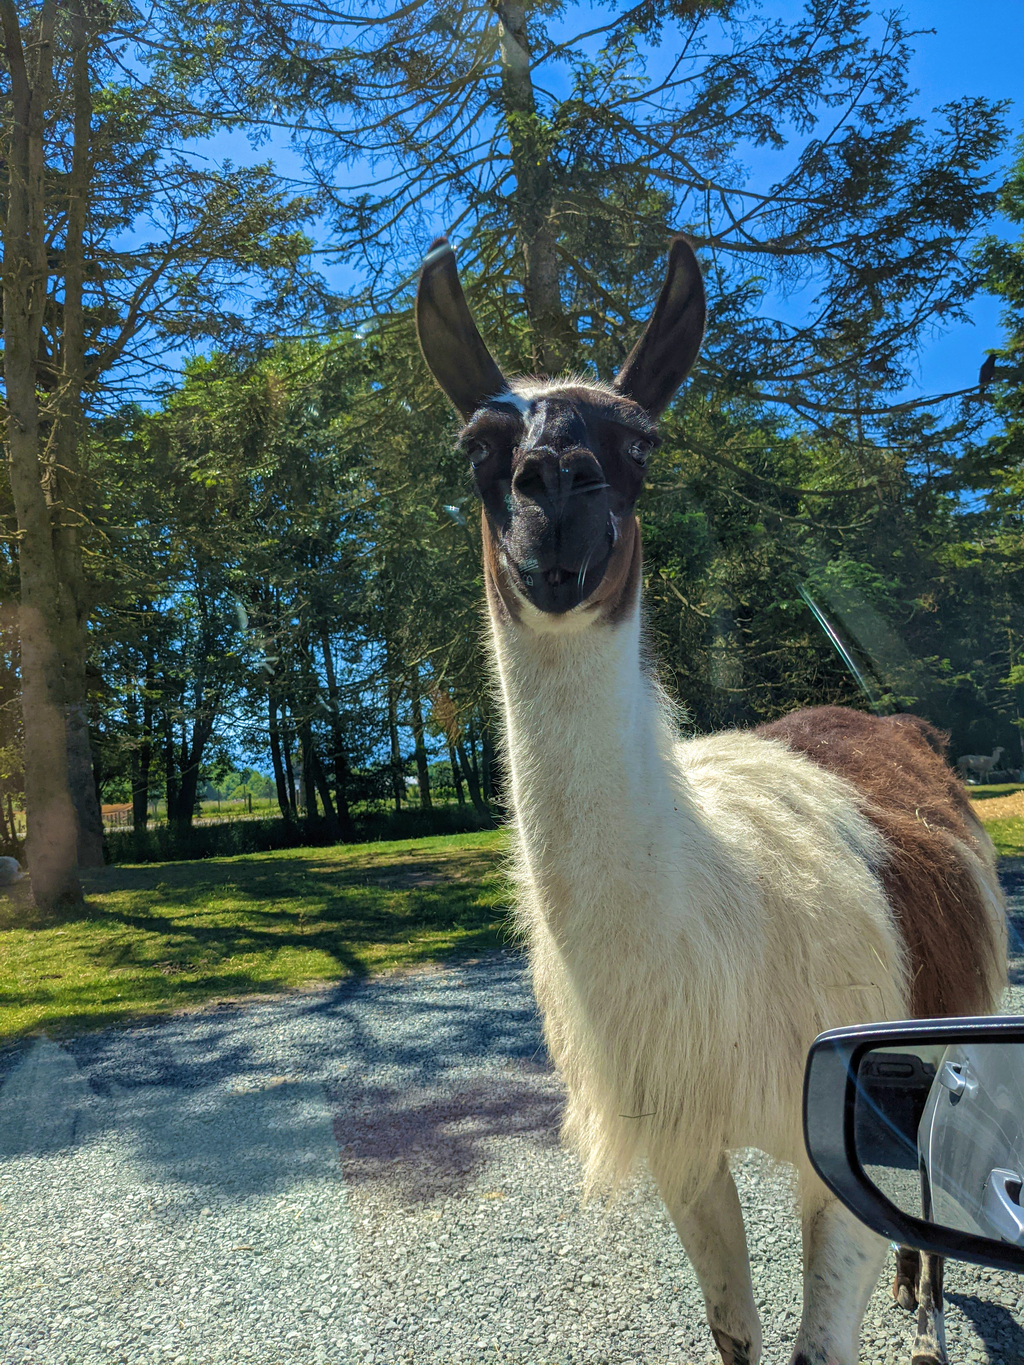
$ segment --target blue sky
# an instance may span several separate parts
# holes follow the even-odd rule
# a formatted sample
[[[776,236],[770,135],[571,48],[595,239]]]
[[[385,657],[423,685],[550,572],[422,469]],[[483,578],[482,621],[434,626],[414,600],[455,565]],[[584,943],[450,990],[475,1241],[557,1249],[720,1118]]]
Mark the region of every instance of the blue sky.
[[[925,30],[915,38],[909,83],[918,89],[914,110],[927,118],[935,108],[960,96],[980,95],[1013,101],[1007,119],[1016,136],[1024,125],[1024,0],[989,0],[975,7],[951,0],[907,0],[899,7],[911,28]],[[1001,344],[1000,303],[982,295],[971,305],[972,323],[954,325],[928,342],[918,359],[916,380],[907,395],[957,390],[974,382],[987,349]],[[237,161],[274,158],[283,171],[302,177],[297,159],[288,144],[264,146],[254,153],[241,134],[232,134],[207,149],[215,156],[230,156]],[[768,17],[796,18],[803,7],[801,0],[763,0],[763,13]],[[803,305],[799,296],[787,301],[768,300],[768,307],[777,315],[796,317]],[[336,287],[342,290],[354,283],[352,271],[340,262],[329,271]],[[994,230],[1011,233],[1017,230],[997,223]],[[362,167],[353,179],[366,175]],[[876,13],[888,13],[892,7],[887,6]],[[1003,160],[1006,165],[1012,145]]]
[[[964,94],[1014,101],[1007,120],[1018,134],[1024,122],[1024,0],[988,0],[976,6],[953,0],[909,0],[900,7],[913,28],[934,28],[935,32],[917,37],[910,82],[919,89],[918,105],[922,113]],[[991,297],[978,297],[972,308],[974,325],[955,326],[931,343],[920,359],[920,381],[923,392],[942,392],[957,389],[972,381],[987,349],[1000,344],[999,303]]]

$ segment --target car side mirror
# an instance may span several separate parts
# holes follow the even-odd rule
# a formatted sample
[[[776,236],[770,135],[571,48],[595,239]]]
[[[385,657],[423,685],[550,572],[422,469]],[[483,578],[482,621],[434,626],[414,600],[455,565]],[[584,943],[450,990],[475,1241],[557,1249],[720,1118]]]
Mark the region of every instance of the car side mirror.
[[[1024,1017],[920,1020],[838,1029],[820,1035],[810,1049],[804,1085],[804,1129],[806,1148],[816,1172],[844,1204],[867,1225],[894,1242],[949,1257],[1008,1270],[1024,1272]]]

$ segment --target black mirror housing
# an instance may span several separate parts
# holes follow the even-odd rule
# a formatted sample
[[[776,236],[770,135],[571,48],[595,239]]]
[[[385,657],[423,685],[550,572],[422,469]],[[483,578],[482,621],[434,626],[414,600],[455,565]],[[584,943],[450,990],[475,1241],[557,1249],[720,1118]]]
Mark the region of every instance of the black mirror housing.
[[[977,1044],[1024,1045],[1024,1017],[989,1017],[917,1020],[841,1028],[821,1034],[810,1048],[804,1082],[804,1140],[812,1164],[826,1186],[866,1225],[896,1243],[942,1256],[1020,1273],[1024,1271],[1024,1246],[935,1223],[897,1207],[867,1175],[858,1145],[858,1099],[865,1091],[860,1072],[868,1054],[880,1049],[948,1049],[958,1046],[976,1049]],[[1024,1112],[1019,1113],[1020,1125],[1024,1129]]]

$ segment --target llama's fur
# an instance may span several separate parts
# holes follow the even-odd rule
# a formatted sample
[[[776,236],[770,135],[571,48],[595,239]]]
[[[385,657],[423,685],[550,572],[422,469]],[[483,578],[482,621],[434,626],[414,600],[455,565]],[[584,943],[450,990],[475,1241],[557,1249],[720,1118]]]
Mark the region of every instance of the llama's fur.
[[[907,960],[879,874],[888,852],[855,787],[778,741],[747,731],[679,741],[670,707],[641,665],[639,612],[629,622],[556,636],[494,619],[494,649],[506,714],[517,849],[519,908],[549,1048],[569,1092],[564,1132],[580,1153],[590,1186],[624,1177],[639,1154],[694,1193],[712,1177],[722,1150],[754,1145],[808,1170],[801,1132],[800,1086],[807,1047],[819,1031],[844,1024],[902,1017],[910,1011]],[[963,845],[962,853],[979,886],[991,887],[987,853]],[[994,920],[1000,907],[988,894]]]

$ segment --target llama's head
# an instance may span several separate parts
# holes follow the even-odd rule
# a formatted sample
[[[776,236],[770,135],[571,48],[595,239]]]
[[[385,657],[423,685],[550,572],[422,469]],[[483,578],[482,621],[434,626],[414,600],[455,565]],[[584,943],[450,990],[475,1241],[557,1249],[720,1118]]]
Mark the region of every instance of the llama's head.
[[[705,298],[699,266],[689,244],[679,236],[671,244],[665,283],[643,335],[610,385],[579,378],[506,380],[488,351],[470,315],[456,270],[454,254],[444,238],[435,242],[423,265],[416,303],[416,321],[422,351],[433,376],[466,421],[459,442],[471,462],[483,509],[485,569],[493,604],[505,614],[541,629],[619,619],[636,603],[640,572],[640,536],[634,510],[648,456],[658,441],[655,423],[685,378],[699,350],[704,328]]]

